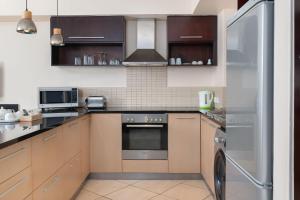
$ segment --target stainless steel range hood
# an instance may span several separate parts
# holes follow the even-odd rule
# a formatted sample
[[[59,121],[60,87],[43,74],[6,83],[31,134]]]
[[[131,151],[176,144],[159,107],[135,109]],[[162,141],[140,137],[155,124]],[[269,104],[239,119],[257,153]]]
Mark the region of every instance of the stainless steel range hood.
[[[137,24],[137,50],[133,53],[127,58],[125,60],[122,65],[129,66],[166,66],[168,63],[165,58],[158,53],[155,49],[155,39],[156,31],[155,26],[156,28],[156,23],[154,19],[138,19]]]

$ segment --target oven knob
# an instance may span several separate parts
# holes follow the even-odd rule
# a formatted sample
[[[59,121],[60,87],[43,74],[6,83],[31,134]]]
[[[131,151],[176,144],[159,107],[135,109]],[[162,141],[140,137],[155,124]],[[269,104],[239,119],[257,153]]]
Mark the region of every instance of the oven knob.
[[[154,119],[150,118],[150,122],[154,121],[152,120]]]
[[[130,119],[129,118],[125,119],[128,121],[126,122],[130,122]]]
[[[159,120],[156,118],[153,120],[156,122]]]
[[[134,118],[131,118],[130,121],[133,122],[135,121]]]
[[[158,120],[161,122],[164,120],[161,118]]]

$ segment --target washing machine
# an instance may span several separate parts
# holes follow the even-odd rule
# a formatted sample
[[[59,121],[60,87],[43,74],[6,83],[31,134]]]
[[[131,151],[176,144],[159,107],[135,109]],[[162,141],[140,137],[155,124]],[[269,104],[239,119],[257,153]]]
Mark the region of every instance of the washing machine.
[[[225,200],[225,180],[226,174],[225,176],[226,170],[226,161],[225,152],[226,140],[226,136],[224,131],[220,129],[217,129],[214,140],[215,144],[215,149],[214,168],[214,181],[216,200]]]

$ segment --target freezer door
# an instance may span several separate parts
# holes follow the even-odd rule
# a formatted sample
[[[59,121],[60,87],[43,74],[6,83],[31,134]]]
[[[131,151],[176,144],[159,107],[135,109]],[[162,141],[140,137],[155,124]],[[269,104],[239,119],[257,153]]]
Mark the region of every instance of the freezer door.
[[[257,184],[246,175],[242,172],[228,159],[226,159],[226,180],[225,199],[228,200],[272,200],[272,190],[266,187]]]
[[[273,115],[273,2],[262,2],[257,4],[227,27],[227,76],[226,99],[226,154],[260,183],[272,183],[272,175]]]

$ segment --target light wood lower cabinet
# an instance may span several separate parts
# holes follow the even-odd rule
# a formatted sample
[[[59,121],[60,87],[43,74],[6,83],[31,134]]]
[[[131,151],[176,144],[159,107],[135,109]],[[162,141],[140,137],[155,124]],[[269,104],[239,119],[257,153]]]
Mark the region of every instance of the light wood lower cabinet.
[[[213,193],[215,191],[214,188],[214,155],[215,157],[214,150],[214,139],[216,131],[220,126],[203,116],[201,116],[201,172],[203,177]]]
[[[0,150],[0,183],[15,175],[31,165],[31,140],[29,139]]]
[[[80,186],[82,180],[81,177],[80,155],[81,154],[79,154],[76,156],[69,162],[63,167],[62,171],[63,175],[64,187],[64,200],[71,199],[71,198]]]
[[[63,125],[62,129],[63,131],[63,144],[64,148],[63,152],[66,163],[68,161],[80,152],[80,120],[78,119]]]
[[[59,128],[54,129],[32,138],[32,160],[33,182],[33,188],[36,188],[52,175],[64,164],[63,149],[63,143],[62,130],[63,129]]]
[[[33,200],[66,200],[64,197],[65,188],[64,173],[65,173],[61,168],[59,171],[52,176],[45,182],[40,186],[33,192]]]
[[[80,133],[81,151],[81,173],[82,179],[85,179],[89,173],[90,171],[90,116],[86,116],[80,119],[80,127],[81,135]]]
[[[192,114],[169,114],[168,133],[168,137],[169,171],[171,173],[200,173],[200,114]]]
[[[81,178],[80,155],[79,153],[77,156],[76,156],[68,162],[44,183],[34,191],[33,196],[33,200],[66,200],[71,199],[71,198],[80,186],[82,180]]]
[[[93,114],[91,117],[91,172],[122,172],[122,140],[121,142],[122,135],[121,118],[121,114]]]
[[[123,160],[123,172],[127,172],[154,173],[168,173],[168,160]]]
[[[31,168],[29,167],[27,168],[16,175],[12,177],[6,181],[0,184],[0,199],[3,200],[21,200],[27,197],[32,191],[32,183]]]

